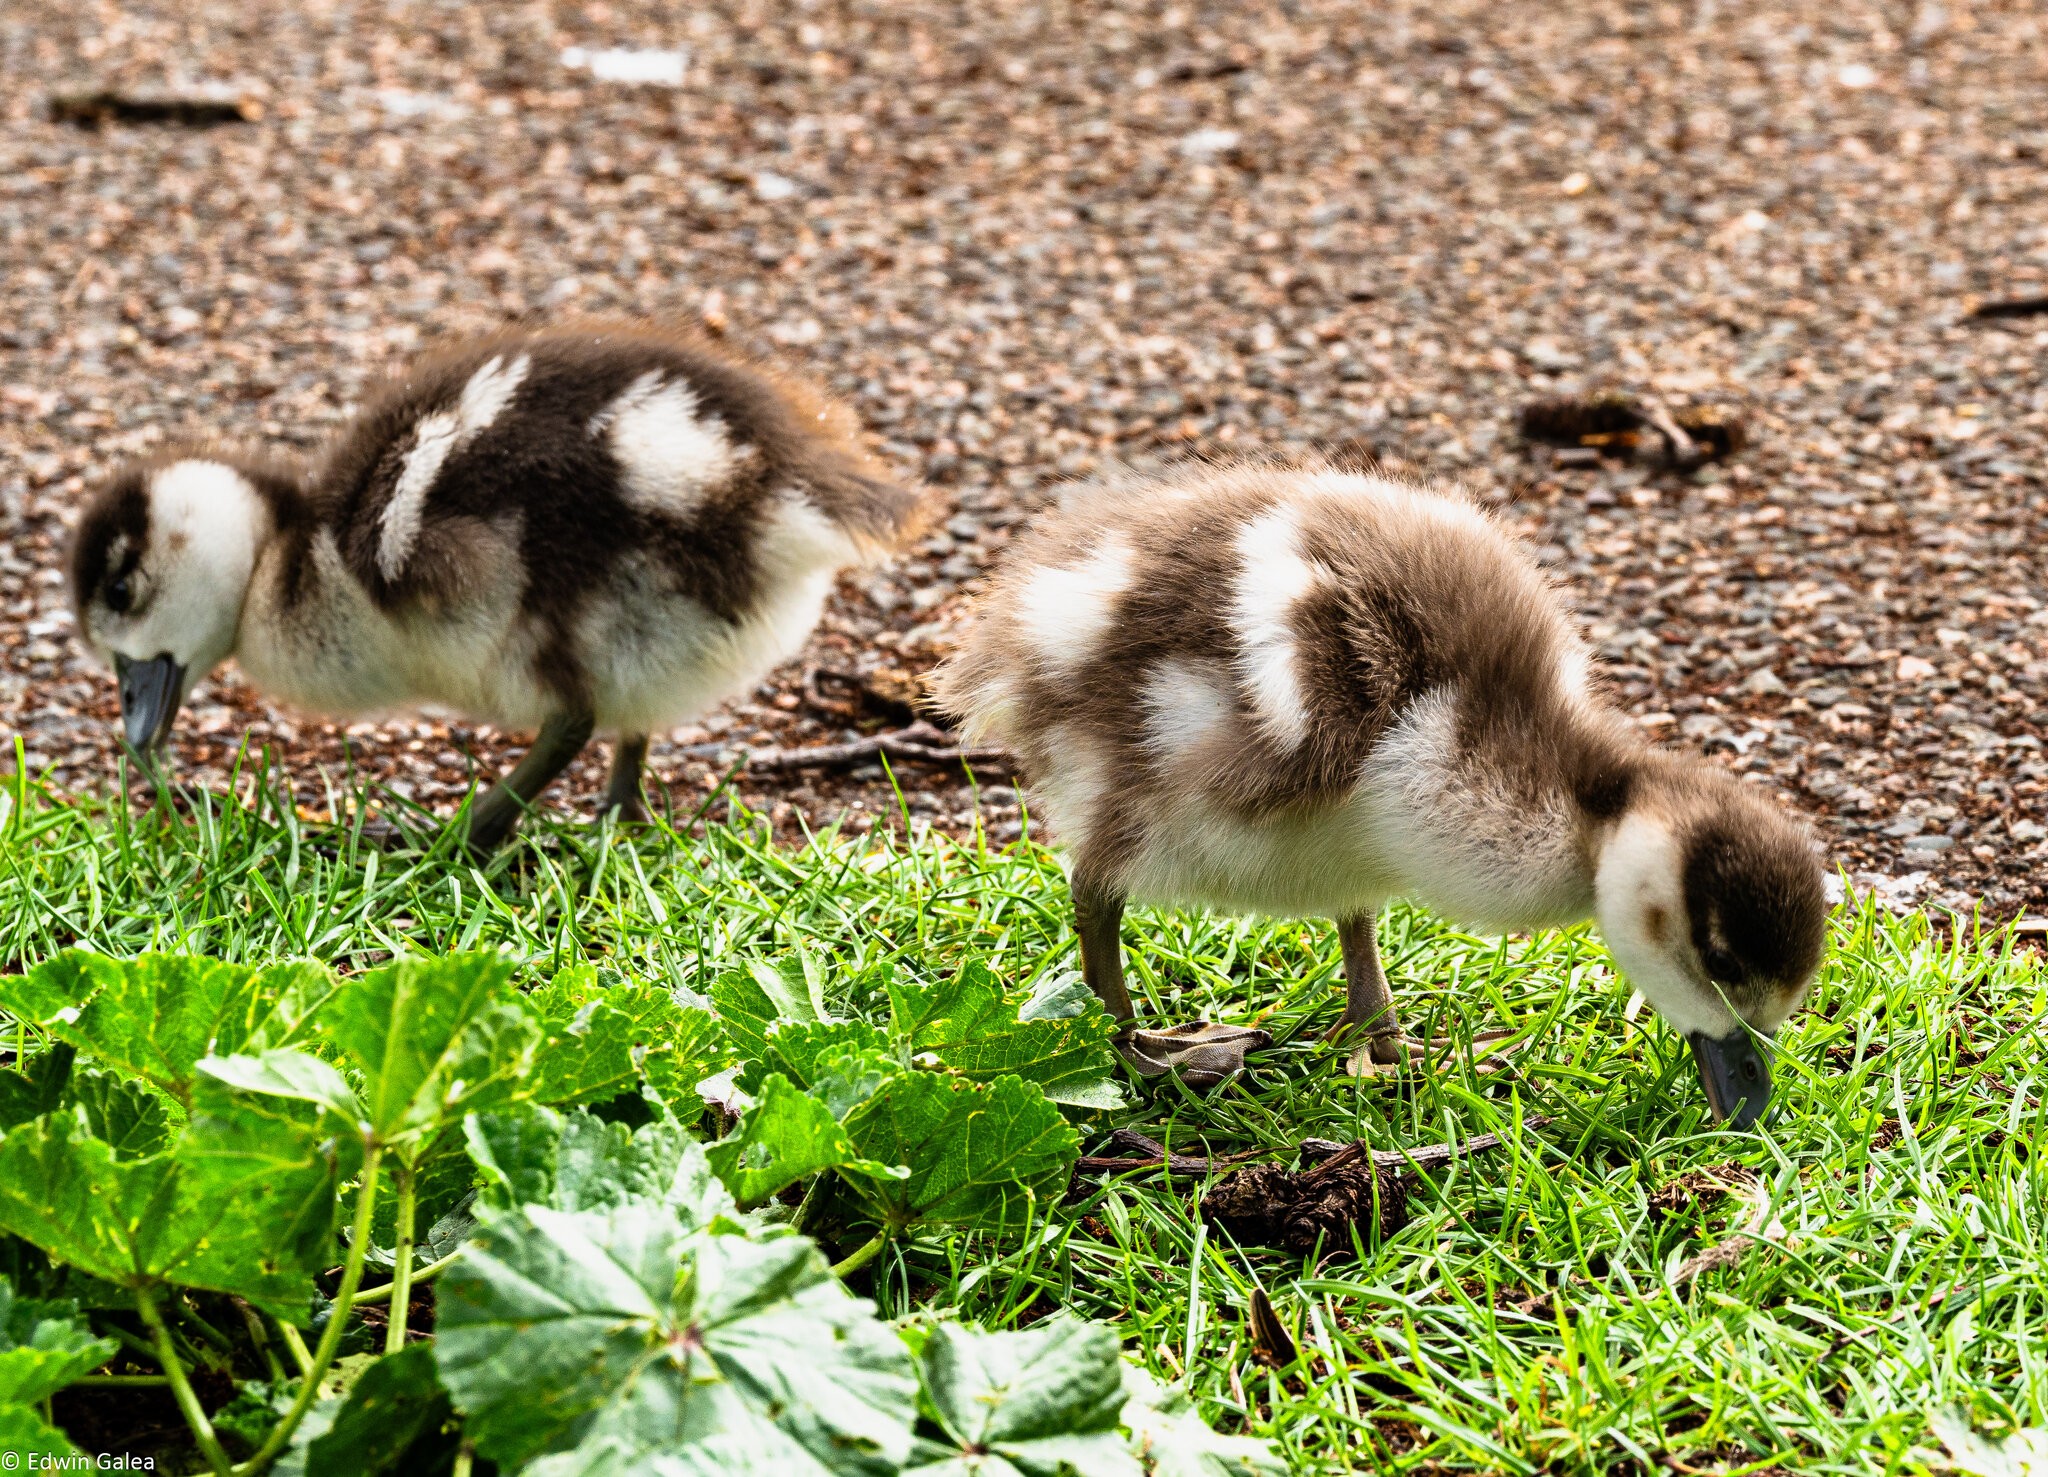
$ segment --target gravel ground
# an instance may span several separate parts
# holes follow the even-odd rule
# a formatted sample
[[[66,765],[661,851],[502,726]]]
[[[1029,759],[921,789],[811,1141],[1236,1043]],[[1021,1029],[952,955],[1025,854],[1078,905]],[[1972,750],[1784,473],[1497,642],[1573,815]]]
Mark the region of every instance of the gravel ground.
[[[712,4],[126,4],[16,0],[0,23],[0,721],[63,786],[107,783],[114,693],[72,643],[58,557],[85,479],[109,457],[201,429],[311,446],[380,374],[429,341],[526,315],[588,310],[683,316],[804,367],[853,402],[887,460],[951,500],[940,530],[892,571],[846,585],[807,657],[753,696],[656,745],[652,767],[693,808],[734,745],[823,743],[881,726],[806,698],[805,669],[916,671],[941,655],[982,567],[1065,477],[1194,452],[1327,449],[1465,485],[1517,523],[1578,597],[1619,691],[1649,729],[1772,783],[1820,821],[1841,864],[1892,901],[2048,908],[2048,549],[2044,542],[2045,318],[1971,322],[1975,301],[2048,293],[2048,44],[2033,4],[1339,4]],[[230,678],[199,692],[175,749],[185,774],[216,781],[241,732],[277,747],[317,810],[319,774],[344,762],[439,807],[513,746],[503,736],[431,722],[334,729],[269,710]],[[1693,475],[1618,461],[1568,468],[1514,431],[1531,397],[1607,388],[1740,411],[1752,445]],[[202,88],[242,102],[251,119],[214,128],[50,122],[51,94]],[[742,784],[787,829],[853,808],[856,827],[896,805],[874,770]],[[590,54],[617,47],[681,49],[680,77],[636,83],[598,78]],[[964,825],[972,797],[951,778],[909,795],[913,815]],[[1015,833],[1015,793],[983,792],[991,829]],[[595,758],[572,776],[579,802],[602,784]]]

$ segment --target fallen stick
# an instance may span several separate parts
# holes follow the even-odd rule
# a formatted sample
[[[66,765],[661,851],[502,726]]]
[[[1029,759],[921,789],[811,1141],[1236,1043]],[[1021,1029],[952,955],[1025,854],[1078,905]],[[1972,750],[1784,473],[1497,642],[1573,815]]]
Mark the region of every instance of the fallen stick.
[[[965,747],[951,741],[949,736],[929,723],[919,722],[903,728],[844,743],[803,748],[762,750],[748,754],[745,767],[748,772],[774,773],[813,768],[848,768],[883,757],[896,761],[941,765],[961,764],[1006,771],[1013,761],[1006,751],[991,747]]]
[[[1652,431],[1662,440],[1665,462],[1681,470],[1691,470],[1709,461],[1728,459],[1740,451],[1748,438],[1743,420],[1710,406],[1696,406],[1675,412],[1657,397],[1610,393],[1587,396],[1549,398],[1532,402],[1523,409],[1519,422],[1521,436],[1531,443],[1553,447],[1553,465],[1587,465],[1605,455],[1624,453],[1641,456],[1653,456],[1656,448],[1644,431]]]
[[[1970,314],[1973,319],[1988,320],[2036,316],[2048,314],[2048,296],[1994,300],[1979,303]]]
[[[50,120],[86,128],[100,128],[110,123],[163,124],[193,128],[206,128],[261,119],[264,110],[257,100],[212,97],[156,96],[131,96],[107,90],[92,93],[55,95],[48,102]]]
[[[1368,1150],[1363,1143],[1347,1143],[1310,1137],[1301,1141],[1297,1151],[1309,1161],[1308,1170],[1337,1169],[1367,1154],[1375,1166],[1388,1169],[1435,1168],[1463,1155],[1497,1148],[1501,1141],[1497,1134],[1485,1134],[1460,1142],[1441,1142],[1405,1150]],[[1163,1168],[1174,1174],[1202,1175],[1281,1151],[1274,1149],[1257,1149],[1213,1158],[1169,1152],[1161,1143],[1131,1129],[1116,1129],[1110,1134],[1111,1145],[1140,1155],[1135,1158],[1124,1155],[1082,1156],[1076,1167],[1091,1172],[1132,1172]],[[1553,1121],[1548,1115],[1527,1116],[1524,1126],[1538,1129]]]
[[[1112,1146],[1134,1152],[1142,1157],[1114,1156],[1084,1156],[1077,1161],[1076,1169],[1088,1172],[1135,1172],[1165,1168],[1170,1173],[1198,1176],[1276,1151],[1260,1149],[1219,1157],[1194,1156],[1170,1152],[1158,1142],[1134,1130],[1116,1129],[1110,1135]]]
[[[866,712],[902,725],[919,723],[917,679],[900,672],[882,671],[860,674],[819,666],[807,669],[802,682],[803,702],[814,710],[850,721]],[[843,688],[850,696],[837,699],[824,690],[827,682]]]
[[[1458,1142],[1445,1141],[1404,1150],[1368,1150],[1363,1142],[1348,1144],[1313,1138],[1304,1140],[1301,1145],[1302,1152],[1322,1155],[1314,1168],[1321,1170],[1334,1168],[1368,1154],[1376,1166],[1393,1169],[1439,1167],[1459,1157],[1496,1148],[1503,1142],[1498,1134],[1489,1133]],[[1523,1127],[1531,1129],[1542,1128],[1554,1120],[1548,1115],[1532,1114],[1523,1119]]]
[[[1693,439],[1672,417],[1659,401],[1652,397],[1645,397],[1641,403],[1640,413],[1647,424],[1664,438],[1667,444],[1668,458],[1674,465],[1682,469],[1691,469],[1706,460],[1706,454],[1701,451]]]

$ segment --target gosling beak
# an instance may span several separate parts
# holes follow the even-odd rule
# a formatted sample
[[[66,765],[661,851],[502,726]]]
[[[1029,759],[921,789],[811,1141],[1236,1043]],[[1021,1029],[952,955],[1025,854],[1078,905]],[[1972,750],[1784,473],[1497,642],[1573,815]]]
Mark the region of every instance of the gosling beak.
[[[161,745],[171,727],[184,696],[186,669],[167,654],[146,660],[137,660],[117,654],[114,659],[127,743],[138,752],[147,754]]]
[[[1701,1033],[1691,1033],[1688,1039],[1715,1119],[1739,1130],[1747,1130],[1760,1119],[1771,1095],[1771,1075],[1768,1046],[1741,1028],[1724,1038],[1713,1038]]]

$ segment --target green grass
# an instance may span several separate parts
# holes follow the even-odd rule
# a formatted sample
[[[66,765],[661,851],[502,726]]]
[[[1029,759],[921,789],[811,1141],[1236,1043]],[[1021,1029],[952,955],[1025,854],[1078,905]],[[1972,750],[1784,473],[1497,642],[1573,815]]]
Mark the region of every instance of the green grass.
[[[872,1292],[888,1316],[944,1305],[1002,1327],[1062,1305],[1119,1323],[1155,1373],[1190,1380],[1220,1423],[1272,1438],[1299,1470],[1613,1471],[1654,1469],[1664,1453],[1705,1471],[1916,1472],[1931,1455],[1928,1416],[1955,1406],[1986,1431],[2048,1424],[2048,1168],[2044,1166],[2042,1034],[2048,967],[2008,936],[1846,908],[1814,1001],[1784,1033],[1779,1111],[1768,1134],[1727,1135],[1712,1128],[1683,1044],[1645,1011],[1633,1021],[1597,936],[1583,929],[1503,941],[1466,936],[1423,914],[1398,910],[1383,926],[1383,950],[1410,1028],[1458,1036],[1504,1022],[1529,1033],[1514,1076],[1483,1078],[1462,1064],[1400,1082],[1355,1083],[1320,1037],[1342,1004],[1337,946],[1329,925],[1138,910],[1125,930],[1140,1007],[1156,1017],[1260,1020],[1279,1040],[1245,1078],[1203,1099],[1167,1084],[1115,1119],[1187,1150],[1285,1149],[1310,1135],[1398,1147],[1500,1131],[1506,1146],[1422,1177],[1406,1229],[1376,1244],[1330,1247],[1312,1260],[1232,1244],[1193,1215],[1200,1184],[1143,1176],[1100,1182],[1023,1236],[922,1240],[875,1263]],[[17,969],[75,941],[118,954],[161,948],[249,960],[308,954],[356,968],[400,950],[505,945],[540,979],[565,962],[602,956],[631,974],[700,989],[734,960],[809,951],[843,992],[882,963],[931,977],[981,957],[1016,985],[1076,964],[1057,859],[1029,843],[1000,851],[926,835],[777,848],[756,819],[718,809],[699,835],[620,835],[564,819],[481,870],[459,859],[430,819],[377,795],[405,834],[386,850],[281,808],[197,796],[177,822],[53,799],[15,777],[0,817],[0,968]],[[1736,1207],[1713,1197],[1653,1222],[1647,1197],[1689,1170],[1733,1161],[1752,1167],[1769,1191],[1783,1241],[1675,1289],[1672,1269],[1726,1235]],[[1283,1379],[1251,1361],[1245,1317],[1253,1287],[1266,1288],[1308,1357]],[[1555,1312],[1527,1315],[1502,1305],[1561,1286]],[[261,773],[243,778],[244,801],[266,794]]]

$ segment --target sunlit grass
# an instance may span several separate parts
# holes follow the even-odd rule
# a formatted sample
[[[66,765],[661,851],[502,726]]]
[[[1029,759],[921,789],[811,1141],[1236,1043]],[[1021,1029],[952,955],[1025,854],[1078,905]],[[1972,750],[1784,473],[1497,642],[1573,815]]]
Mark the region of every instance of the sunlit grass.
[[[1404,1231],[1306,1259],[1233,1244],[1194,1215],[1201,1184],[1152,1176],[1093,1181],[1022,1237],[936,1236],[877,1262],[871,1291],[890,1316],[945,1304],[1001,1326],[1061,1305],[1118,1322],[1157,1374],[1189,1378],[1215,1417],[1272,1438],[1301,1470],[1648,1471],[1666,1454],[1695,1469],[1862,1473],[1916,1469],[1932,1412],[1959,1406],[1983,1429],[2048,1424],[2048,1170],[2042,1166],[2044,961],[2009,938],[1853,906],[1841,910],[1816,1000],[1783,1034],[1778,1113],[1766,1134],[1728,1135],[1712,1127],[1682,1043],[1645,1011],[1633,1018],[1596,935],[1578,930],[1499,942],[1402,910],[1383,924],[1383,949],[1411,1030],[1458,1037],[1506,1023],[1528,1036],[1513,1073],[1486,1078],[1461,1060],[1399,1083],[1355,1083],[1320,1037],[1342,1006],[1337,944],[1328,925],[1138,910],[1125,927],[1135,990],[1148,1014],[1262,1022],[1278,1039],[1241,1081],[1202,1099],[1167,1083],[1114,1119],[1187,1150],[1287,1149],[1307,1135],[1402,1147],[1499,1131],[1506,1145],[1422,1177]],[[867,1009],[885,970],[940,976],[977,957],[1019,986],[1076,963],[1058,860],[1029,843],[1002,850],[937,836],[824,838],[793,852],[720,800],[697,833],[616,833],[564,818],[480,869],[461,856],[436,820],[388,794],[335,796],[339,814],[378,809],[397,834],[375,846],[356,828],[305,822],[249,772],[237,800],[187,795],[179,818],[53,799],[16,777],[0,825],[0,965],[15,969],[75,942],[118,954],[165,948],[249,960],[308,954],[357,968],[400,950],[504,946],[538,979],[568,960],[603,957],[632,974],[700,991],[735,960],[805,951],[822,967],[842,1010]],[[1732,1161],[1751,1167],[1769,1190],[1782,1240],[1678,1289],[1674,1267],[1727,1234],[1736,1207],[1711,1198],[1655,1221],[1648,1196],[1690,1169]],[[1267,1289],[1308,1357],[1282,1374],[1253,1362],[1245,1320],[1252,1287]],[[1554,1307],[1524,1314],[1514,1305],[1555,1289]]]

